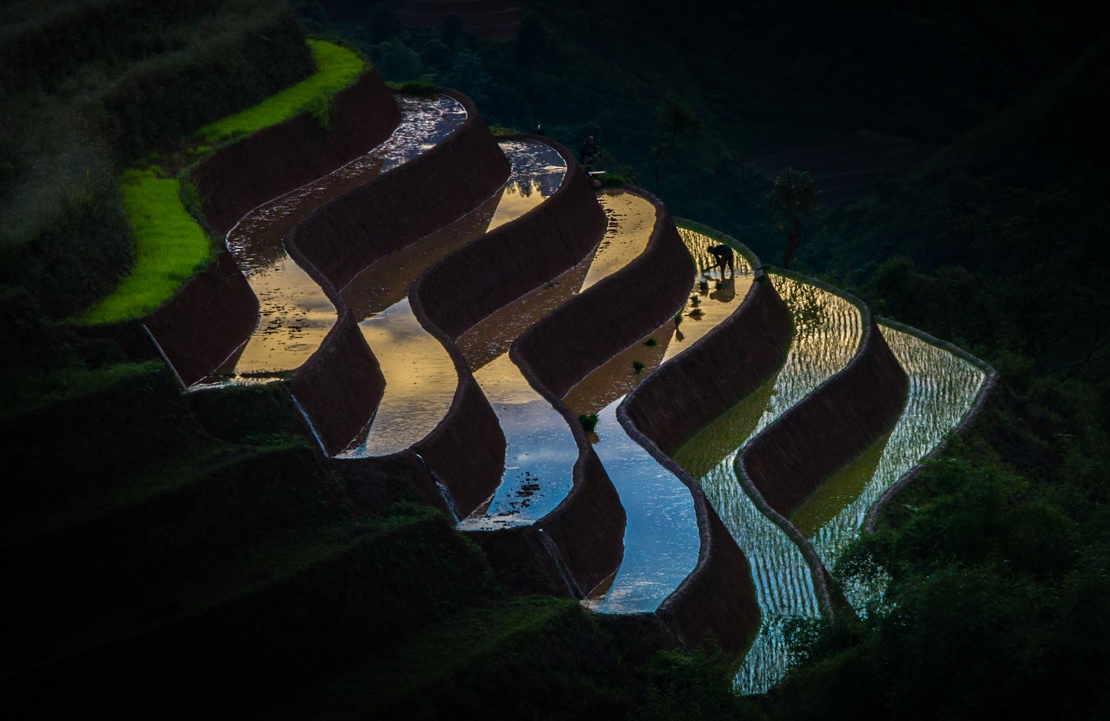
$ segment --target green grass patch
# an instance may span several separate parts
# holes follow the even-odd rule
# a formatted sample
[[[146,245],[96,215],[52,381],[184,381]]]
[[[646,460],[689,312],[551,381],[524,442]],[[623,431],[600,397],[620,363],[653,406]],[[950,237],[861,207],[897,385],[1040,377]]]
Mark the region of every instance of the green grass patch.
[[[313,54],[318,70],[313,76],[291,87],[244,111],[201,128],[195,135],[209,144],[248,134],[281,122],[328,98],[351,83],[364,69],[364,60],[351,50],[326,41],[310,39],[308,43]]]
[[[126,213],[136,237],[136,264],[131,274],[123,280],[112,294],[72,319],[74,323],[91,325],[118,322],[144,316],[158,308],[211,256],[211,245],[205,233],[189,214],[180,198],[180,180],[164,178],[160,167],[154,165],[142,170],[134,168],[125,171],[119,183]],[[321,123],[327,124],[331,95],[352,82],[364,70],[364,61],[351,50],[329,42],[309,39],[308,43],[319,69],[313,76],[242,112],[202,128],[195,136],[203,142],[186,152],[201,156],[211,150],[210,144],[247,134],[281,122],[309,108]],[[148,159],[157,160],[156,153]]]
[[[78,324],[99,324],[117,322],[143,316],[158,307],[211,256],[211,244],[205,232],[186,211],[180,198],[180,180],[159,177],[156,169],[130,169],[124,172],[120,185],[125,211],[136,237],[136,263],[130,275],[124,278],[113,293],[73,319]]]

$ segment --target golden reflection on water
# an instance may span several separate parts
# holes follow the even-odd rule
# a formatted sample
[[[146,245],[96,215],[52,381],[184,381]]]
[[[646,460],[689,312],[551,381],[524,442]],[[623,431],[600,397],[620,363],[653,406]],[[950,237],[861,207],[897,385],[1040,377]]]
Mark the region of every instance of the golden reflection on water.
[[[450,355],[438,340],[424,329],[412,312],[406,298],[382,312],[359,323],[364,338],[376,355],[386,382],[384,395],[366,436],[343,455],[357,457],[380,456],[402,451],[427,436],[440,422],[450,407],[458,384],[458,376]]]
[[[733,313],[747,296],[753,281],[752,267],[740,253],[734,253],[734,273],[721,273],[708,249],[720,244],[717,240],[694,230],[679,228],[680,236],[694,260],[698,271],[694,286],[681,312],[682,319],[670,343],[664,360],[669,360],[691,346]]]
[[[336,309],[321,288],[287,253],[282,239],[294,225],[324,203],[374,178],[387,168],[406,162],[445,138],[462,124],[466,117],[465,107],[451,97],[441,96],[433,100],[400,99],[404,118],[390,138],[367,153],[326,175],[251,210],[229,231],[226,242],[259,301],[260,320],[250,338],[215,374],[223,377],[217,383],[255,382],[267,378],[281,377],[298,368],[317,350],[336,320]],[[210,378],[197,385],[211,385]]]
[[[259,323],[229,372],[238,376],[261,375],[277,375],[298,368],[318,349],[324,338],[336,322],[336,309],[313,278],[309,275],[287,255],[265,269],[258,270],[246,278],[258,299],[260,318]]]
[[[655,224],[656,208],[651,202],[640,196],[626,192],[610,190],[600,195],[598,199],[608,217],[608,228],[596,251],[588,272],[579,289],[582,292],[626,266],[642,254],[648,245]]]

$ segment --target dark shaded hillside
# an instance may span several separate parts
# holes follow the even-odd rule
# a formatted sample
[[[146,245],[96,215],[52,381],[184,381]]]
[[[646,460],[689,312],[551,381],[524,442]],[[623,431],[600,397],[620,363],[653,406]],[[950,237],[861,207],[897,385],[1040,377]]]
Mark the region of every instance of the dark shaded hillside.
[[[124,164],[181,139],[204,124],[254,104],[313,71],[300,25],[284,3],[186,1],[160,4],[152,14],[145,11],[146,4],[123,0],[77,3],[28,2],[7,7],[0,14],[0,238],[0,285],[29,289],[47,315],[56,318],[72,314],[110,291],[133,262],[133,239],[122,212],[116,179]]]

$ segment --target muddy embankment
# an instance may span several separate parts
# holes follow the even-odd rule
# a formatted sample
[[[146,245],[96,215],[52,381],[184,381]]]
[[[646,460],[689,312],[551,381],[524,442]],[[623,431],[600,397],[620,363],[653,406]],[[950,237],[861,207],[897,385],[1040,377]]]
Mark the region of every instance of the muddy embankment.
[[[456,339],[482,319],[533,289],[553,279],[582,260],[600,241],[606,230],[606,217],[590,187],[589,176],[581,170],[570,151],[540,136],[525,135],[506,138],[547,142],[561,152],[569,168],[562,184],[550,198],[521,218],[496,229],[430,268],[415,284],[412,295],[417,296],[429,319],[452,339]]]
[[[203,378],[230,356],[255,327],[258,319],[259,303],[230,252],[220,252],[205,270],[195,276],[172,297],[144,320],[143,324],[164,358],[186,388]]]
[[[372,419],[384,393],[385,383],[379,365],[338,290],[368,265],[470,212],[500,188],[509,174],[509,164],[468,97],[452,93],[467,108],[468,120],[444,142],[410,162],[389,171],[318,208],[288,233],[284,242],[288,251],[322,286],[341,313],[339,321],[310,362],[294,377],[290,388],[329,456],[341,452]],[[482,413],[466,390],[474,381],[463,374],[451,409],[470,425],[482,428]],[[448,477],[475,471],[476,459],[490,456],[476,453],[450,465],[442,483],[450,490]],[[462,190],[438,195],[439,203],[430,195],[448,187]],[[456,361],[456,369],[466,373],[460,354]],[[424,500],[436,501],[436,495],[423,490]],[[441,446],[433,445],[430,451],[435,457]],[[488,406],[483,397],[478,405]]]
[[[760,270],[740,309],[692,348],[661,367],[634,389],[616,411],[625,430],[689,488],[695,504],[700,542],[698,561],[693,571],[656,611],[656,615],[682,645],[689,649],[713,634],[727,651],[739,651],[755,637],[761,618],[749,563],[708,500],[700,485],[668,455],[700,428],[762,384],[783,363],[791,341],[792,323],[789,310]]]
[[[734,464],[738,479],[763,513],[787,533],[801,551],[809,565],[822,612],[831,617],[847,606],[832,584],[830,575],[812,545],[789,519],[791,514],[829,477],[861,454],[892,428],[900,416],[908,393],[909,378],[884,340],[869,309],[859,300],[810,279],[803,278],[804,282],[816,284],[853,302],[861,311],[864,334],[857,353],[844,369],[828,379],[749,442]]]
[[[401,114],[391,92],[374,70],[367,70],[354,84],[335,95],[326,128],[309,113],[303,113],[282,123],[259,131],[219,150],[194,171],[193,178],[203,202],[202,210],[209,226],[225,235],[244,214],[259,205],[326,174],[370,150],[387,139],[401,121]]]
[[[657,200],[644,194],[657,208],[655,225],[646,252],[630,265],[571,300],[522,335],[512,346],[510,355],[530,383],[565,417],[580,451],[573,472],[573,487],[565,499],[550,513],[530,526],[472,533],[500,574],[511,569],[516,576],[505,581],[526,588],[553,588],[581,598],[617,570],[623,555],[623,541],[626,516],[617,493],[576,418],[561,400],[568,389],[602,362],[664,323],[682,305],[693,281],[694,265],[668,213]],[[529,578],[520,569],[537,568],[543,572]]]
[[[193,172],[199,195],[206,199],[202,210],[210,227],[225,234],[241,216],[264,202],[296,188],[352,160],[387,139],[400,120],[400,113],[390,91],[374,71],[367,71],[356,83],[335,95],[330,127],[325,131],[307,112],[219,149]],[[186,387],[208,375],[234,352],[255,327],[258,319],[258,302],[230,253],[221,252],[213,263],[182,287],[177,294],[143,322],[168,362],[175,369]]]
[[[885,341],[872,315],[864,308],[864,335],[858,352],[845,368],[830,378],[751,441],[741,457],[748,475],[769,506],[784,517],[789,517],[821,483],[869,448],[895,424],[901,413],[908,390],[908,377]]]
[[[309,261],[338,288],[342,288],[369,265],[467,214],[500,189],[509,175],[511,166],[470,99],[453,91],[443,91],[463,104],[467,113],[467,120],[443,142],[412,160],[388,171],[319,208],[300,224],[290,238]]]
[[[495,491],[501,480],[505,456],[505,439],[499,422],[454,342],[459,334],[497,308],[550,279],[578,261],[596,245],[605,231],[605,216],[597,204],[586,175],[572,170],[554,195],[527,214],[488,233],[437,263],[415,281],[409,295],[410,307],[422,325],[442,343],[451,356],[461,382],[445,418],[428,437],[403,452],[378,458],[345,459],[340,462],[348,478],[350,496],[370,507],[382,494],[381,486],[393,472],[402,471],[412,479],[422,499],[460,518],[467,516]],[[550,142],[566,158],[569,168],[576,168],[573,156],[562,147]],[[528,270],[539,274],[521,273],[519,254],[528,255]],[[520,136],[524,139],[551,142],[537,136]]]

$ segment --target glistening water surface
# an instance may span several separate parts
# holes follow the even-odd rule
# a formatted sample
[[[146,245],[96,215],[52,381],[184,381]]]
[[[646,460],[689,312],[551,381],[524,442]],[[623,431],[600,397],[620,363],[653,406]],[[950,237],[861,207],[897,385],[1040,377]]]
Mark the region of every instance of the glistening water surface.
[[[718,514],[750,562],[762,617],[760,630],[737,675],[737,687],[744,693],[762,693],[781,678],[788,663],[781,622],[789,615],[815,616],[820,613],[808,566],[794,542],[759,510],[740,486],[732,464],[744,444],[829,377],[843,368],[856,353],[862,336],[862,321],[858,309],[846,300],[824,290],[783,276],[771,275],[771,279],[790,310],[796,331],[786,360],[778,375],[713,422],[675,453],[675,459],[699,481]]]
[[[217,371],[216,377],[203,380],[198,386],[277,379],[300,367],[317,350],[336,320],[336,309],[318,284],[286,253],[282,240],[287,231],[320,205],[435,146],[466,121],[466,109],[453,98],[442,96],[434,100],[399,99],[404,118],[389,140],[332,173],[249,211],[228,234],[227,244],[260,302],[260,322],[244,346]]]
[[[363,334],[378,360],[386,382],[385,392],[371,424],[342,456],[347,457],[379,456],[399,452],[422,440],[442,421],[450,407],[458,385],[458,376],[448,352],[433,335],[427,332],[412,313],[405,294],[414,279],[433,262],[477,238],[495,226],[513,220],[540,204],[561,185],[567,164],[553,147],[541,143],[513,141],[500,144],[513,166],[509,179],[496,196],[463,218],[371,266],[344,289],[343,295],[360,321]]]
[[[598,412],[595,449],[620,496],[627,515],[624,558],[611,584],[584,602],[590,608],[601,613],[644,613],[654,611],[681,583],[695,567],[701,542],[693,499],[687,486],[628,435],[617,419],[615,411],[633,385],[653,369],[682,352],[736,311],[752,285],[751,267],[737,254],[734,271],[722,278],[707,249],[718,242],[696,231],[680,229],[680,235],[697,264],[699,271],[677,327],[671,320],[649,337],[664,337],[664,343],[651,347],[640,343],[625,351],[647,359],[639,373],[626,365],[622,368],[610,362],[597,369],[568,393],[564,400],[576,414],[593,412],[599,398],[609,402]]]
[[[553,281],[506,306],[463,335],[459,342],[478,382],[497,415],[507,441],[506,467],[501,484],[489,502],[459,524],[464,529],[493,528],[532,523],[551,512],[571,490],[578,449],[565,418],[533,389],[508,356],[507,349],[514,339],[588,285],[613,273],[644,252],[655,224],[656,208],[646,199],[629,193],[609,192],[599,197],[609,219],[607,231],[595,253]]]
[[[863,477],[838,493],[827,493],[812,503],[807,501],[811,513],[819,507],[819,517],[826,520],[806,533],[827,567],[832,568],[847,544],[858,535],[867,511],[886,490],[930,452],[957,426],[970,409],[986,378],[982,370],[951,352],[931,344],[909,333],[881,325],[880,329],[889,346],[909,376],[910,386],[906,407],[890,435],[864,454],[871,466],[858,474]],[[844,589],[849,601],[861,611],[876,589],[851,587]]]

